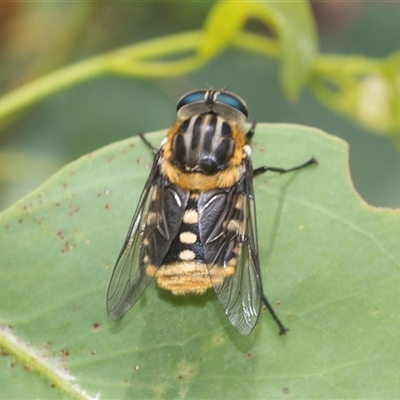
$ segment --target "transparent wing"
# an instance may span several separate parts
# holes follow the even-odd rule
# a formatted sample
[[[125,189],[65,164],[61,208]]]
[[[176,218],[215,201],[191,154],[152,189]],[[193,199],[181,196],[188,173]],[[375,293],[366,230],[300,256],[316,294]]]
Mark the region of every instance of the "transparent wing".
[[[260,313],[262,289],[257,244],[257,235],[255,221],[255,210],[252,183],[252,171],[250,163],[246,169],[246,173],[240,182],[228,191],[216,191],[203,197],[201,207],[200,230],[203,234],[203,242],[205,258],[213,286],[219,300],[222,305],[231,324],[243,335],[250,333],[256,324]]]
[[[118,319],[135,304],[143,291],[151,281],[151,277],[145,274],[143,267],[139,261],[141,257],[142,240],[145,228],[145,219],[147,215],[153,192],[157,189],[156,180],[158,173],[158,168],[155,160],[152,169],[144,188],[127,234],[126,238],[115,265],[109,285],[107,295],[107,308],[109,316],[113,319]]]
[[[140,199],[125,240],[114,269],[110,282],[107,295],[107,308],[109,315],[112,319],[117,319],[123,316],[137,301],[150,282],[163,260],[173,239],[177,234],[188,199],[188,193],[177,189],[170,186],[169,182],[160,176],[158,165],[160,153],[158,153]]]

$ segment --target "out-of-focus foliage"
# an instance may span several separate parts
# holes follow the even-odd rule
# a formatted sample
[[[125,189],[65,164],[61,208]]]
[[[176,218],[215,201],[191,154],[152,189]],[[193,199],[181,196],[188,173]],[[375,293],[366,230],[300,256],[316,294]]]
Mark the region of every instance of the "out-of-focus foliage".
[[[351,57],[337,56],[325,57],[317,60],[316,79],[312,79],[311,84],[314,94],[328,107],[340,113],[353,119],[372,131],[390,136],[400,151],[400,50],[385,59],[379,60],[373,60],[361,57]]]

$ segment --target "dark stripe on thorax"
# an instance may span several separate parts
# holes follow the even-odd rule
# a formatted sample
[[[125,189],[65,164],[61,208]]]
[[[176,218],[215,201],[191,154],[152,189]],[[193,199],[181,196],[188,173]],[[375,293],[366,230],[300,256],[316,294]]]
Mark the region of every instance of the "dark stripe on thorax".
[[[203,141],[203,148],[206,152],[210,152],[212,148],[212,143],[214,138],[216,134],[217,116],[214,114],[210,116],[209,121],[205,126],[205,131]]]

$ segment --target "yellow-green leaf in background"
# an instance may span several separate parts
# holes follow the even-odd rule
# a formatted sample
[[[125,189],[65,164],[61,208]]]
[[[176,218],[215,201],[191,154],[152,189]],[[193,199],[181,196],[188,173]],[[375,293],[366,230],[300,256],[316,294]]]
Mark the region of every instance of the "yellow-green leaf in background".
[[[242,29],[245,22],[250,18],[259,20],[271,30],[273,35],[271,42],[276,42],[281,63],[280,78],[284,91],[289,98],[296,98],[309,77],[311,66],[318,49],[317,35],[315,25],[309,4],[305,1],[289,2],[227,2],[221,1],[216,4],[210,12],[205,23],[202,44],[199,50],[199,55],[203,58],[211,58],[224,49]]]
[[[311,81],[311,88],[318,99],[328,107],[354,120],[368,129],[381,134],[388,134],[396,146],[400,149],[400,138],[399,134],[400,124],[400,50],[383,59],[370,59],[360,56],[356,57],[330,56],[320,57],[315,64],[315,72]]]
[[[201,297],[177,298],[151,284],[136,305],[119,322],[109,320],[105,307],[106,292],[112,270],[152,162],[152,153],[137,137],[112,144],[70,164],[16,204],[0,214],[0,385],[3,398],[128,398],[252,398],[396,398],[400,391],[399,368],[400,295],[400,214],[399,210],[370,208],[355,192],[348,171],[348,149],[344,142],[315,129],[300,126],[259,124],[252,145],[254,165],[291,167],[315,156],[320,164],[293,173],[281,175],[268,172],[255,180],[260,252],[265,291],[280,317],[291,330],[284,336],[278,336],[278,329],[267,312],[263,311],[254,332],[243,337],[230,325],[212,291]],[[148,137],[155,145],[164,136],[163,132]]]

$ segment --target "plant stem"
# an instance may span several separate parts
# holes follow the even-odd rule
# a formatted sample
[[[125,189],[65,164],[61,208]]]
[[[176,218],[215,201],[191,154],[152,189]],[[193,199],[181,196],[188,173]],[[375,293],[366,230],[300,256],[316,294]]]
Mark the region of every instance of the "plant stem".
[[[201,31],[193,31],[164,38],[151,40],[138,44],[132,45],[76,63],[72,65],[56,71],[14,90],[0,98],[0,122],[25,108],[59,91],[84,81],[108,74],[119,74],[149,78],[181,75],[199,68],[210,60],[194,53],[182,59],[169,61],[150,61],[155,58],[175,56],[190,52],[195,52],[202,44],[202,38]],[[277,57],[279,53],[279,48],[273,40],[255,34],[239,33],[232,44],[236,47],[253,52]]]

